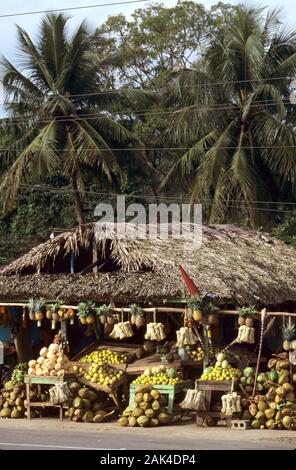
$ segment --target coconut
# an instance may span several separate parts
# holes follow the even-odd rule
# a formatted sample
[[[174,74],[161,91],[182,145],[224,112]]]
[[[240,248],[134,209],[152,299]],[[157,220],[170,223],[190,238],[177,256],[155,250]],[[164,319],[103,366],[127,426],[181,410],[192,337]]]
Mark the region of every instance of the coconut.
[[[265,415],[263,411],[258,411],[256,415],[256,419],[259,421],[260,425],[265,423],[266,419]]]
[[[249,407],[249,412],[252,417],[255,417],[258,411],[256,404],[252,403]]]
[[[259,411],[263,411],[263,412],[268,409],[268,404],[263,400],[259,400],[257,407]]]
[[[139,426],[143,427],[147,427],[149,424],[149,418],[145,416],[141,416],[137,418],[137,422]]]
[[[151,397],[155,400],[158,400],[160,396],[160,394],[158,390],[153,389],[150,393]]]
[[[265,424],[266,428],[269,429],[274,429],[276,428],[276,424],[274,420],[275,419],[268,419],[268,420]]]
[[[103,409],[104,405],[105,404],[101,402],[97,402],[92,405],[92,410],[95,412]]]
[[[289,373],[286,369],[285,371],[281,372],[280,376],[278,380],[278,384],[280,385],[284,385],[282,384],[289,382]]]
[[[285,397],[287,401],[289,401],[294,402],[295,400],[295,395],[293,391],[291,391],[287,393]]]
[[[168,424],[171,420],[171,416],[170,416],[166,413],[159,413],[157,416],[157,418],[160,424]]]
[[[145,416],[149,417],[147,418],[152,418],[154,417],[156,413],[155,410],[154,410],[150,408],[148,408],[145,412]]]
[[[101,423],[104,419],[107,414],[107,412],[103,410],[99,410],[95,415],[93,419],[93,422],[96,423]],[[127,424],[127,418],[125,417],[123,417],[119,419],[121,419],[126,420],[126,424],[121,424],[122,426],[126,426]]]
[[[268,361],[268,365],[267,365],[269,369],[274,369],[276,365],[277,361],[277,359],[273,358]]]
[[[148,402],[141,402],[139,405],[140,408],[144,411],[145,411],[150,407],[150,403]]]
[[[84,422],[89,423],[93,422],[94,414],[92,411],[88,411],[83,415],[82,420]]]
[[[254,429],[258,429],[260,428],[260,424],[258,420],[254,420],[253,422],[252,420],[251,427]]]
[[[292,391],[294,390],[294,386],[292,384],[288,383],[284,383],[283,386],[282,386],[285,391],[290,392],[288,391]]]
[[[143,415],[144,415],[144,411],[140,408],[138,407],[132,412],[132,416],[136,418],[138,418]]]
[[[143,393],[139,392],[140,393],[136,393],[135,396],[135,402],[138,403],[139,403],[143,401]]]
[[[283,416],[281,411],[277,411],[276,415],[275,416],[275,421],[278,422],[282,420]]]
[[[97,396],[96,392],[95,392],[91,390],[87,390],[87,393],[85,394],[85,398],[91,402],[95,402],[97,400]]]
[[[268,420],[272,419],[275,415],[275,413],[276,413],[274,409],[271,409],[269,408],[264,411],[264,412],[267,419]]]
[[[10,407],[7,407],[3,408],[0,412],[0,417],[3,418],[8,418],[12,415],[11,414],[12,411]]]
[[[155,427],[159,426],[159,422],[157,418],[152,418],[151,420],[150,418],[149,425],[149,426],[154,427]]]
[[[285,391],[284,387],[280,386],[281,387],[277,387],[276,390],[276,394],[280,396],[284,396],[285,395]]]
[[[152,391],[149,393],[144,393],[143,397],[143,401],[145,402],[149,402],[152,401],[153,397],[151,393],[152,393]]]
[[[128,418],[128,425],[132,427],[135,427],[137,424],[137,418],[136,418],[132,416]]]
[[[122,417],[118,419],[117,423],[121,426],[127,426],[129,423],[128,418],[124,417]],[[96,417],[94,418],[94,422],[101,422],[99,421],[95,421]]]
[[[77,382],[74,381],[70,383],[69,386],[70,389],[74,394],[75,392],[80,390],[82,386]]]
[[[156,400],[154,400],[151,405],[151,408],[156,411],[159,410],[160,406],[159,402]]]
[[[78,397],[77,397],[73,400],[72,405],[75,408],[81,409],[83,404],[82,399]]]
[[[290,429],[292,422],[292,420],[290,416],[284,416],[284,419],[283,417],[282,423],[285,429]]]

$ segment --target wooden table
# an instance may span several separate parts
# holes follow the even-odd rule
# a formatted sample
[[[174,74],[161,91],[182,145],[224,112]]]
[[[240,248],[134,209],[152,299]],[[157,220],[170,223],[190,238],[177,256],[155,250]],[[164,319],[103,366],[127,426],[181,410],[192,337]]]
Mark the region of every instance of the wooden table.
[[[66,406],[64,404],[56,405],[49,401],[47,402],[31,402],[30,395],[31,385],[37,385],[38,395],[40,395],[41,391],[41,385],[50,385],[54,386],[54,385],[58,384],[75,379],[75,376],[69,374],[64,376],[59,377],[55,376],[35,376],[25,375],[24,381],[26,385],[27,414],[27,419],[31,419],[31,407],[38,407],[42,408],[49,407],[55,407],[59,408],[59,416],[60,420],[63,420],[63,410]]]
[[[203,380],[196,380],[196,386],[197,390],[204,391],[206,411],[196,411],[196,425],[199,426],[200,417],[203,421],[207,417],[211,417],[216,418],[225,419],[228,427],[231,427],[231,422],[232,416],[225,416],[222,412],[216,411],[211,411],[211,401],[213,392],[229,393],[237,389],[238,379],[232,380],[219,381],[211,380],[207,381]]]
[[[151,385],[152,388],[160,392],[160,394],[167,395],[168,395],[168,413],[171,414],[173,413],[173,409],[175,397],[176,394],[191,387],[193,382],[189,381],[184,381],[174,385]],[[133,404],[135,400],[135,391],[138,384],[131,384],[130,387],[130,394],[129,405]]]
[[[142,373],[145,369],[155,367],[163,366],[163,365],[167,367],[177,368],[177,369],[181,367],[181,360],[176,360],[172,362],[167,363],[163,363],[161,360],[161,355],[159,354],[154,354],[147,356],[137,360],[132,363],[127,365],[127,367],[126,372],[131,375],[137,375]]]

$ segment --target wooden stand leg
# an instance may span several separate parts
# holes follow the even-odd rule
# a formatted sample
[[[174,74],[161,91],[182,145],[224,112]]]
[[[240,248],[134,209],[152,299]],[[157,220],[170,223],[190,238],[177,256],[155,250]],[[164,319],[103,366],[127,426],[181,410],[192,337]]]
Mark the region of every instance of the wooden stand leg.
[[[61,421],[63,421],[63,407],[61,404],[60,409],[59,416]]]
[[[130,391],[129,406],[130,406],[134,403],[135,397],[135,391],[134,389]]]
[[[168,394],[168,414],[172,414],[173,413],[174,399],[174,391],[173,391]]]
[[[26,391],[27,407],[27,419],[31,419],[30,406],[30,385],[28,382],[26,385]]]
[[[120,402],[118,398],[117,391],[115,390],[112,392],[111,392],[109,396],[112,398],[117,407],[118,407],[119,411],[122,411],[122,407]]]

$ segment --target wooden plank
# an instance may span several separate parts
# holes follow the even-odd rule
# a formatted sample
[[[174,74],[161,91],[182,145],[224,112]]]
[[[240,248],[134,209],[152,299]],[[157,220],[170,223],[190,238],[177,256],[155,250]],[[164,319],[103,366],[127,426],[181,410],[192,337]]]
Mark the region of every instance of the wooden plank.
[[[87,380],[82,377],[77,377],[77,381],[89,387],[93,388],[98,391],[102,391],[108,394],[110,394],[115,390],[122,385],[127,381],[127,377],[123,376],[119,381],[115,382],[113,386],[111,387],[92,382]]]
[[[196,383],[199,390],[204,391],[208,390],[215,391],[230,391],[232,388],[232,386],[234,390],[238,382],[238,380],[233,381],[229,380],[221,381],[216,381],[210,380],[212,381],[197,380]]]

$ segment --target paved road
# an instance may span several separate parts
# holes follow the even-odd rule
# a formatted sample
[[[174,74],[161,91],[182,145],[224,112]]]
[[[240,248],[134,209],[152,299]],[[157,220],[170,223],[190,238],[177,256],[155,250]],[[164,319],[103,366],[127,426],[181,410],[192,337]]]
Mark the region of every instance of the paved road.
[[[101,449],[153,450],[162,449],[171,450],[192,449],[196,450],[219,449],[235,450],[242,449],[250,450],[257,449],[271,450],[276,449],[284,450],[296,448],[296,433],[292,431],[233,431],[221,428],[197,428],[193,424],[149,429],[129,428],[120,428],[114,423],[107,423],[95,425],[82,423],[59,422],[55,420],[35,420],[30,421],[24,420],[0,420],[0,449],[21,450],[78,450]]]

